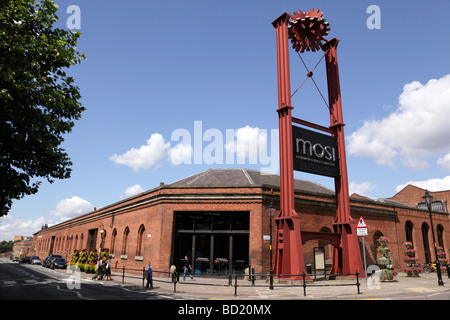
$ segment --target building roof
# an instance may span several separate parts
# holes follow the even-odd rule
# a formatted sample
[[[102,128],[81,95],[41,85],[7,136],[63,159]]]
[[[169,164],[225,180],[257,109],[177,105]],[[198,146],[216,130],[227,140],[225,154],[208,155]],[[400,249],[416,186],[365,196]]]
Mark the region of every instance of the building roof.
[[[390,199],[398,201],[410,205],[408,206],[417,207],[417,204],[423,202],[423,197],[426,191],[427,190],[422,188],[409,184],[408,185],[391,198]],[[441,191],[429,191],[429,194],[434,197],[434,201],[440,201],[447,206],[447,202],[450,202],[450,190],[445,190]]]
[[[350,196],[351,201],[352,200],[357,201],[369,202],[386,205],[388,206],[395,207],[415,208],[414,206],[410,206],[408,203],[404,203],[399,201],[397,201],[391,198],[385,199],[387,198],[372,198],[354,193]]]
[[[172,187],[238,187],[267,186],[276,188],[280,188],[280,176],[253,170],[238,168],[240,169],[210,169],[180,180],[169,185]],[[334,195],[334,191],[319,184],[314,182],[298,179],[294,179],[294,187],[296,191],[319,193],[329,195]]]

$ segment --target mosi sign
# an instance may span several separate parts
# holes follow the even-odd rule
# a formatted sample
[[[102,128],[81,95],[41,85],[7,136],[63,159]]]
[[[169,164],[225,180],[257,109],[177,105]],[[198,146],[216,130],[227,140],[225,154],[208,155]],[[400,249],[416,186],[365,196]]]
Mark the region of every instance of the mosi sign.
[[[339,175],[338,157],[337,150],[337,140],[330,136],[313,131],[301,128],[296,126],[292,126],[293,146],[294,166],[294,170],[316,174],[333,177],[338,177]]]

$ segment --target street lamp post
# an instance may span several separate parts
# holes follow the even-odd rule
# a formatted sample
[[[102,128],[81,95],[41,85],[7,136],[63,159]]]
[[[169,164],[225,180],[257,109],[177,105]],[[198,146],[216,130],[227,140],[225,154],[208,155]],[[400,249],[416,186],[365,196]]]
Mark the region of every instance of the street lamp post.
[[[100,242],[99,253],[99,257],[100,255],[102,250],[103,242],[103,238],[105,231],[103,228],[100,231]]]
[[[272,227],[273,229],[272,219],[274,215],[276,210],[271,201],[271,202],[267,208],[267,210],[270,220],[269,229],[270,227],[270,287],[269,285],[270,290],[273,290],[274,289],[273,284],[273,274],[272,249]]]
[[[438,279],[438,285],[440,286],[444,285],[442,278],[441,273],[440,265],[438,257],[436,243],[432,218],[432,203],[433,197],[429,194],[427,190],[426,191],[425,195],[421,198],[423,198],[428,208],[432,233],[433,239],[434,248],[436,260],[436,267]]]

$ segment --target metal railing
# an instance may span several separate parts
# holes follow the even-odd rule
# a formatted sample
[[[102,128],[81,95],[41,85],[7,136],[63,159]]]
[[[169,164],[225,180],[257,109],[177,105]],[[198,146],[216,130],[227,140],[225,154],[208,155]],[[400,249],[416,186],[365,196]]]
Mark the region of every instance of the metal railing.
[[[357,270],[356,273],[340,274],[334,274],[331,276],[340,277],[348,277],[355,276],[356,283],[344,283],[322,284],[310,284],[315,282],[311,280],[317,274],[308,274],[304,272],[301,274],[272,274],[262,273],[254,274],[249,276],[251,283],[250,285],[240,284],[238,286],[238,275],[234,275],[234,287],[235,291],[234,295],[237,296],[237,287],[269,287],[270,289],[274,289],[274,287],[303,287],[303,295],[306,296],[306,287],[324,287],[347,286],[357,286],[357,293],[360,294],[360,287],[361,285],[359,281],[359,273]],[[273,280],[268,284],[259,285],[255,284],[255,278],[258,277],[265,278],[269,280],[271,276],[277,280],[281,280],[279,284],[273,284]],[[283,284],[282,281],[284,280],[288,280],[292,283],[288,284]]]
[[[333,274],[328,276],[339,277],[345,277],[351,280],[353,276],[355,281],[351,283],[342,283],[338,282],[330,284],[318,284],[311,279],[315,278],[316,274],[305,273],[299,274],[281,274],[259,273],[241,274],[217,275],[212,276],[208,275],[196,275],[196,279],[201,281],[189,282],[180,282],[180,277],[184,274],[179,272],[174,272],[153,270],[153,274],[161,275],[161,277],[152,277],[153,282],[161,282],[173,284],[173,292],[175,293],[177,289],[177,285],[183,285],[234,287],[234,296],[238,296],[238,288],[251,287],[266,287],[272,289],[275,287],[298,287],[303,289],[303,296],[307,296],[307,288],[320,287],[351,286],[356,286],[357,293],[361,294],[360,288],[361,284],[359,280],[359,272],[344,274]],[[115,276],[121,275],[123,285],[125,282],[125,278],[141,279],[143,288],[147,279],[146,272],[146,268],[138,269],[130,269],[123,266],[121,274],[115,271]],[[269,281],[271,276],[278,281],[275,285],[273,281]],[[256,279],[267,281],[267,283],[260,282]],[[126,273],[130,272],[134,274]]]
[[[121,269],[121,274],[116,270],[119,268],[114,268],[115,276],[120,276],[122,279],[122,284],[126,283],[125,282],[125,278],[140,279],[142,280],[142,286],[145,286],[145,282],[147,279],[147,271],[145,266],[141,269],[137,269],[127,268],[124,265]],[[167,281],[166,281],[162,279],[165,279],[160,277],[155,279],[153,276],[152,280],[158,282],[172,283],[173,281],[172,279],[173,275],[171,272],[167,271],[163,271],[153,270],[153,274],[167,275]],[[131,275],[130,273],[126,272],[131,272]]]

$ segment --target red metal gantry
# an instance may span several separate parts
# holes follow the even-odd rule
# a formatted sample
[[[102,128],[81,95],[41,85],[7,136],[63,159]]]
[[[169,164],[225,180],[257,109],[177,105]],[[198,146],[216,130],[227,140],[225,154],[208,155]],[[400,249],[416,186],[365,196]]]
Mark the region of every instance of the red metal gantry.
[[[296,275],[290,279],[300,279],[300,275],[305,271],[303,255],[303,243],[312,240],[326,240],[334,246],[332,274],[350,274],[363,271],[360,249],[356,233],[356,222],[351,218],[345,150],[344,129],[336,47],[340,41],[335,38],[327,42],[323,37],[328,34],[329,28],[320,11],[312,9],[308,12],[296,11],[293,16],[285,12],[272,23],[276,31],[278,94],[278,104],[280,151],[280,213],[276,220],[277,226],[274,273],[280,275]],[[334,233],[311,232],[301,231],[301,218],[295,211],[294,190],[294,180],[292,121],[308,125],[309,123],[292,117],[289,56],[289,38],[292,42],[294,49],[298,52],[323,50],[325,54],[330,116],[330,127],[324,129],[338,140],[339,176],[335,177],[336,209],[336,217],[333,225]],[[320,129],[318,125],[310,124],[313,128]]]

